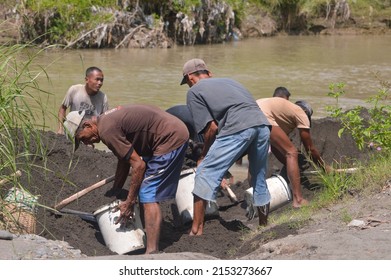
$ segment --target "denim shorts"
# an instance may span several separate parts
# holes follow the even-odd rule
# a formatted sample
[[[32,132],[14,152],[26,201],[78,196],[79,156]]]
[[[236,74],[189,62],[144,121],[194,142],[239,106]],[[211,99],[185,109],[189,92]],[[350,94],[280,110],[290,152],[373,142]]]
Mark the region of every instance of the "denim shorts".
[[[193,194],[205,200],[211,201],[215,201],[223,176],[228,170],[243,154],[248,153],[250,180],[250,186],[254,188],[253,199],[254,206],[262,206],[270,202],[270,194],[267,187],[266,180],[266,175],[268,160],[269,143],[270,135],[270,130],[268,126],[263,125],[246,129],[234,134],[216,138],[209,150],[206,156],[196,170],[195,183]]]
[[[185,143],[177,149],[169,153],[158,156],[154,156],[147,158],[143,158],[147,165],[143,181],[140,187],[139,194],[139,199],[141,203],[151,203],[158,202],[174,198],[176,193],[181,171],[183,164],[188,142]]]

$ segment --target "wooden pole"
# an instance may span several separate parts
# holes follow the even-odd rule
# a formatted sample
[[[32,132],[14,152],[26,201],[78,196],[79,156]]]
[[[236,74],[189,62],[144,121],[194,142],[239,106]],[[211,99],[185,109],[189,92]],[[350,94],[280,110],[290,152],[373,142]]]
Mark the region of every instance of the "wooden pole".
[[[96,189],[102,186],[111,182],[115,179],[115,175],[113,175],[96,183],[78,192],[63,200],[59,203],[54,206],[53,208],[57,210],[59,210],[75,200]]]

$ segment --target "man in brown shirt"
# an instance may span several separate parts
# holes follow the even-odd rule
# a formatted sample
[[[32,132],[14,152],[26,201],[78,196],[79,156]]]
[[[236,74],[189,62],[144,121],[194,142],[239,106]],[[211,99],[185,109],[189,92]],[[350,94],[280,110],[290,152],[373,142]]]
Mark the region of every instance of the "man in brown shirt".
[[[300,174],[298,162],[298,150],[290,140],[288,135],[296,128],[298,128],[301,140],[307,153],[316,164],[326,170],[331,168],[326,166],[319,153],[313,143],[310,132],[312,110],[308,103],[303,101],[299,101],[295,104],[286,99],[278,97],[258,99],[257,103],[268,119],[272,127],[270,137],[271,151],[281,163],[285,165],[287,169],[287,175],[292,187],[293,197],[293,207],[300,207],[309,203],[303,197],[301,189]]]
[[[87,145],[101,141],[117,156],[118,161],[112,193],[113,196],[120,191],[127,178],[131,166],[131,180],[127,199],[119,205],[120,214],[117,222],[123,223],[132,218],[134,206],[138,197],[143,207],[147,240],[146,254],[158,251],[158,248],[162,218],[159,202],[174,198],[177,188],[189,137],[189,133],[186,126],[182,121],[168,113],[154,106],[144,105],[128,105],[110,110],[99,116],[95,116],[90,119],[76,118],[68,118],[64,124],[70,135],[74,134],[76,146],[80,141]],[[79,112],[70,112],[74,114]]]

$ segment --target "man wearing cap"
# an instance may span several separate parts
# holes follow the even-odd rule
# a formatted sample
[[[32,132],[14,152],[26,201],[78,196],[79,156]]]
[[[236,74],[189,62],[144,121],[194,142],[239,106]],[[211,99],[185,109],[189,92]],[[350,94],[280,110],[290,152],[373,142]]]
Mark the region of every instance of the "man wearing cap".
[[[281,97],[274,97],[270,98],[259,99],[256,101],[262,111],[266,116],[272,126],[270,137],[271,151],[276,157],[287,169],[287,175],[292,187],[293,199],[293,207],[297,208],[302,206],[308,204],[307,200],[303,198],[301,187],[299,166],[298,159],[298,150],[290,140],[288,135],[296,128],[298,128],[300,137],[305,149],[315,163],[326,170],[330,169],[325,164],[321,157],[319,152],[314,145],[310,134],[311,118],[313,111],[309,104],[304,101],[297,101],[295,104]]]
[[[118,162],[111,194],[113,196],[120,192],[128,176],[131,167],[131,179],[127,199],[119,205],[120,214],[117,222],[123,223],[132,218],[134,206],[138,199],[143,207],[147,240],[146,255],[160,250],[158,248],[162,218],[159,202],[174,198],[176,191],[188,143],[189,133],[184,123],[174,116],[154,106],[146,105],[129,105],[115,108],[106,112],[99,116],[94,116],[90,119],[83,118],[81,114],[78,120],[68,121],[68,116],[74,112],[69,113],[64,124],[70,135],[74,132],[75,143],[82,142],[87,145],[101,141],[118,157]]]
[[[260,225],[266,225],[270,202],[270,197],[265,178],[266,174],[270,129],[269,123],[249,91],[239,83],[229,78],[213,78],[204,61],[198,58],[187,61],[184,65],[181,84],[187,84],[190,88],[187,93],[187,104],[192,114],[196,132],[203,135],[204,145],[196,173],[193,193],[194,197],[194,207],[193,222],[190,235],[203,235],[205,209],[207,201],[215,201],[220,184],[226,172],[242,155],[248,153],[249,165],[249,183],[254,189],[254,204],[258,210]]]
[[[59,124],[57,133],[62,134],[64,133],[63,122],[65,119],[66,112],[68,108],[72,111],[85,111],[86,117],[97,116],[108,110],[108,100],[106,95],[100,90],[103,84],[104,76],[102,70],[95,66],[87,68],[85,75],[85,83],[83,86],[82,84],[72,85],[68,90],[64,98],[58,111],[58,116]]]

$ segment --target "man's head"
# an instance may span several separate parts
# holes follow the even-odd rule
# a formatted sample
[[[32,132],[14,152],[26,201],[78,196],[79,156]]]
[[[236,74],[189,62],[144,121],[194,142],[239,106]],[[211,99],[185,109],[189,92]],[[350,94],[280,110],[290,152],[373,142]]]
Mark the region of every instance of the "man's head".
[[[207,67],[205,62],[201,59],[197,58],[195,58],[186,62],[183,67],[183,77],[181,82],[180,85],[187,84],[191,87],[191,86],[195,84],[198,80],[196,77],[200,77],[200,75],[205,75],[210,78],[210,72]]]
[[[85,77],[86,85],[85,85],[87,93],[90,95],[94,95],[98,93],[103,84],[104,78],[104,76],[102,70],[97,67],[91,67],[87,68]]]
[[[64,126],[66,133],[67,139],[73,139],[75,144],[74,151],[79,147],[80,142],[82,142],[86,145],[92,145],[95,143],[99,143],[100,141],[97,124],[97,117],[94,116],[90,118],[87,118],[84,111],[80,112],[76,111],[71,111],[66,117],[66,121],[64,122]]]
[[[74,139],[75,144],[74,149],[75,150],[77,149],[79,145],[79,141],[75,138],[76,133],[80,126],[83,120],[85,115],[85,111],[71,111],[71,112],[67,114],[65,122],[63,124],[65,130],[65,134],[68,140],[69,139]]]
[[[296,101],[295,104],[302,108],[303,110],[306,114],[310,122],[310,126],[311,124],[311,117],[313,113],[313,111],[311,107],[307,102],[303,100],[298,100],[300,101]]]
[[[287,100],[289,100],[290,95],[291,95],[289,91],[284,87],[277,87],[274,92],[273,97],[279,97],[283,98]]]

